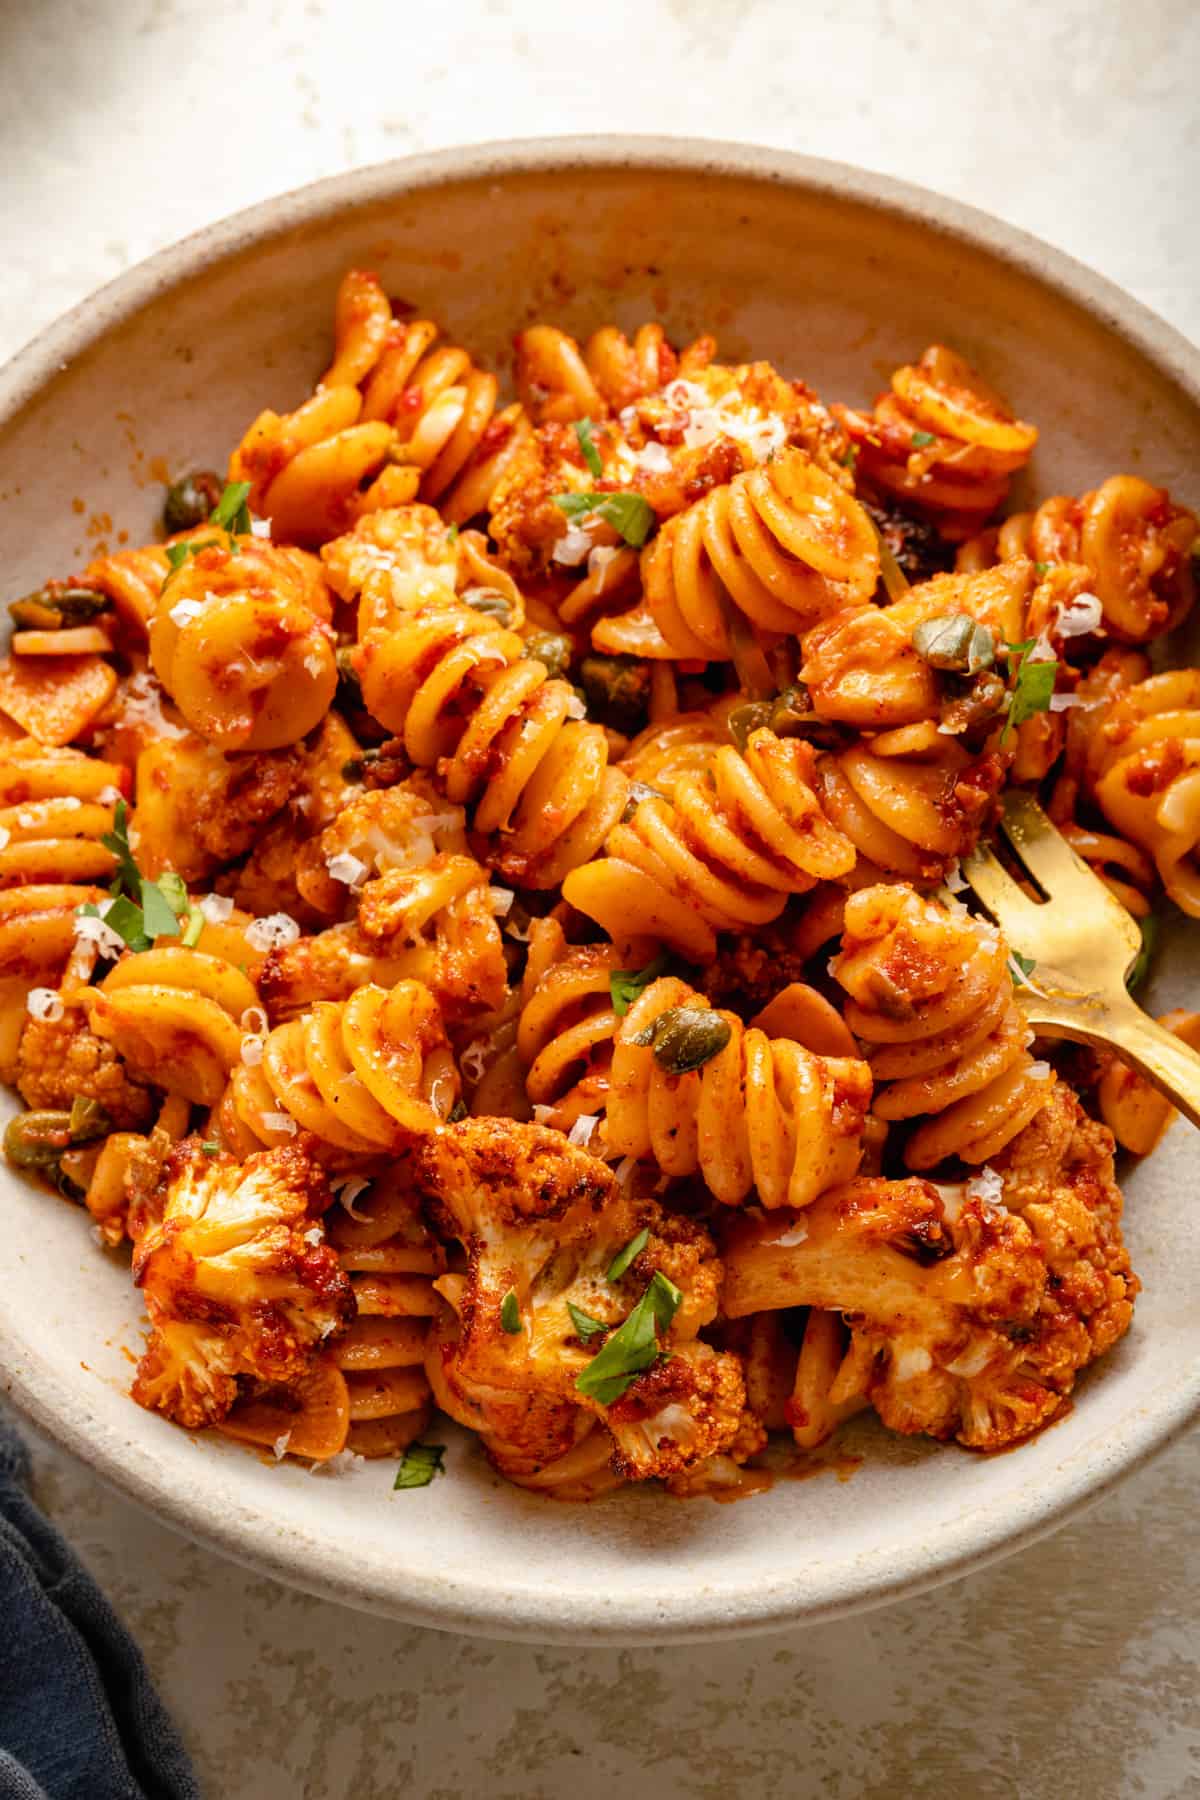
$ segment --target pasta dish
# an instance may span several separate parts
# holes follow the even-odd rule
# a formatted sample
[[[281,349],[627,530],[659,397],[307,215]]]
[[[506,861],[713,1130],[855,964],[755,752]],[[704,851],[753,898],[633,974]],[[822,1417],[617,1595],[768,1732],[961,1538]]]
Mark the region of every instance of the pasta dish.
[[[12,642],[0,665],[0,1061],[25,1105],[5,1131],[7,1160],[82,1208],[102,1249],[127,1260],[150,1322],[131,1398],[164,1418],[320,1467],[391,1458],[398,1488],[425,1487],[444,1466],[436,1414],[459,1421],[509,1481],[568,1500],[655,1478],[679,1496],[754,1492],[773,1435],[809,1453],[867,1408],[891,1430],[1002,1451],[1054,1420],[1082,1372],[1129,1329],[1138,1285],[1123,1240],[1114,1151],[1147,1155],[1171,1121],[1169,1104],[1113,1055],[1034,1039],[1020,995],[1038,976],[974,902],[959,871],[1010,783],[1036,790],[1068,841],[1142,924],[1144,974],[1163,907],[1200,917],[1200,672],[1149,659],[1192,604],[1197,517],[1140,474],[1015,510],[1009,496],[1038,436],[954,349],[929,347],[868,407],[825,401],[766,362],[722,363],[709,336],[677,349],[657,323],[576,340],[546,324],[519,333],[512,403],[471,355],[355,269],[335,296],[332,363],[295,410],[255,417],[220,474],[198,469],[168,487],[161,541],[102,552],[11,605]],[[1200,1045],[1200,1014],[1170,1013],[1164,1022]]]

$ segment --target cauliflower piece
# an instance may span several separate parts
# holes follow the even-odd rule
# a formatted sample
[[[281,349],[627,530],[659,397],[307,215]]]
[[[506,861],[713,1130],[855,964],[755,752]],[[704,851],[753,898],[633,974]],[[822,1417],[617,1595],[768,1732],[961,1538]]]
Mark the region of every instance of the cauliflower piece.
[[[179,740],[157,739],[141,752],[137,765],[136,788],[138,800],[133,829],[140,867],[152,878],[171,868],[190,883],[254,847],[266,824],[278,814],[297,790],[304,768],[302,752],[296,747],[227,757],[213,745],[189,735]]]
[[[891,1430],[948,1437],[981,1451],[1004,1449],[1050,1422],[1080,1373],[1128,1329],[1138,1286],[1120,1235],[1121,1198],[1112,1176],[1112,1135],[1086,1118],[1065,1087],[1053,1097],[1054,1118],[1034,1120],[1002,1154],[993,1172],[967,1182],[963,1198],[924,1180],[861,1179],[824,1195],[803,1213],[803,1236],[778,1218],[738,1221],[727,1238],[725,1311],[735,1319],[764,1309],[808,1305],[845,1314],[856,1352],[870,1358],[869,1399]]]
[[[654,1200],[627,1195],[606,1165],[549,1129],[509,1120],[478,1117],[448,1128],[423,1148],[418,1174],[437,1228],[462,1242],[468,1254],[467,1276],[447,1276],[436,1284],[458,1312],[458,1336],[442,1348],[444,1381],[463,1405],[481,1408],[489,1451],[502,1468],[509,1453],[549,1463],[575,1442],[579,1408],[594,1414],[614,1437],[613,1469],[633,1479],[676,1474],[731,1446],[739,1429],[746,1394],[739,1359],[699,1342],[696,1334],[716,1316],[722,1270],[707,1231],[691,1220],[666,1214]],[[666,1352],[608,1403],[579,1393],[575,1384],[597,1350],[599,1329],[583,1344],[568,1304],[612,1332],[644,1297],[657,1271],[681,1291],[680,1304],[659,1343]],[[614,1258],[645,1229],[648,1239],[617,1281],[605,1275]],[[505,1329],[505,1301],[514,1295],[516,1330]]]
[[[134,1247],[134,1283],[142,1288],[153,1331],[132,1383],[133,1399],[191,1429],[212,1424],[230,1412],[243,1377],[278,1385],[296,1381],[309,1370],[316,1348],[355,1317],[352,1287],[315,1222],[331,1201],[324,1172],[300,1142],[250,1157],[242,1165],[227,1154],[210,1155],[191,1137],[175,1147],[163,1165],[159,1183],[160,1209],[149,1209]]]
[[[69,1110],[75,1097],[94,1099],[102,1105],[115,1130],[141,1129],[151,1117],[154,1105],[151,1093],[131,1077],[114,1046],[90,1031],[81,1005],[67,1003],[61,1017],[53,1020],[29,1018],[20,1037],[16,1085],[27,1106],[33,1109]]]

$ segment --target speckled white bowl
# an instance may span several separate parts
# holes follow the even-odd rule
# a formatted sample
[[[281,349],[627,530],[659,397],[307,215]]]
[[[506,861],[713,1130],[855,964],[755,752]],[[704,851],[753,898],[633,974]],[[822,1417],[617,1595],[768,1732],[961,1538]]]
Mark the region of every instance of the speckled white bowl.
[[[258,409],[298,403],[325,362],[334,285],[346,265],[364,265],[500,369],[514,329],[542,317],[582,334],[611,317],[626,326],[660,315],[675,339],[711,328],[727,356],[765,355],[830,396],[868,399],[893,367],[936,338],[959,346],[1043,429],[1032,480],[1039,491],[1077,491],[1113,469],[1135,468],[1191,497],[1200,438],[1200,357],[1138,304],[1063,255],[978,213],[874,175],[773,151],[650,138],[558,140],[484,146],[367,169],[261,205],[150,259],[45,332],[0,375],[0,493],[7,525],[3,600],[78,566],[99,536],[141,538],[157,525],[161,469],[217,464]],[[1194,1272],[1195,1139],[1177,1124],[1164,1151],[1128,1179],[1128,1235],[1146,1287],[1132,1335],[1081,1385],[1071,1414],[1020,1452],[990,1461],[857,1427],[865,1464],[849,1483],[828,1474],[731,1508],[632,1490],[588,1508],[562,1507],[506,1487],[462,1435],[450,1431],[449,1477],[422,1491],[393,1495],[388,1465],[368,1465],[339,1480],[271,1466],[219,1439],[190,1436],[139,1410],[124,1396],[140,1317],[123,1262],[95,1251],[84,1216],[0,1171],[0,1359],[4,1389],[47,1433],[161,1518],[238,1560],[327,1597],[432,1626],[559,1642],[630,1643],[755,1631],[877,1604],[967,1572],[1044,1534],[1168,1442],[1194,1416],[1200,1396],[1200,1320]],[[1195,951],[1175,944],[1162,990],[1176,998],[1195,985]]]

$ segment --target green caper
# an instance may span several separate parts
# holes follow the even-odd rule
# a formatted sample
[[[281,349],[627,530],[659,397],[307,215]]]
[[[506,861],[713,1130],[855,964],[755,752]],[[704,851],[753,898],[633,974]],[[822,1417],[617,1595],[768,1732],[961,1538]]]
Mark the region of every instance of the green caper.
[[[338,681],[334,704],[342,711],[361,710],[363,706],[362,690],[358,674],[353,663],[354,647],[346,645],[338,649],[335,657]]]
[[[168,487],[163,512],[164,528],[168,535],[195,529],[207,522],[221,498],[225,484],[215,471],[201,469],[186,474]]]
[[[8,610],[19,629],[55,630],[87,623],[111,607],[110,597],[98,591],[73,584],[52,584],[11,604]]]
[[[964,614],[945,614],[932,617],[919,623],[912,632],[912,643],[918,654],[932,667],[939,670],[973,675],[992,666],[995,656],[995,641],[989,629]]]
[[[647,663],[639,659],[621,656],[589,655],[580,663],[579,678],[589,711],[603,723],[623,732],[632,733],[640,729],[647,719],[650,694],[650,669]]]
[[[704,1007],[681,1005],[659,1015],[648,1027],[633,1038],[634,1043],[651,1046],[657,1063],[669,1075],[680,1076],[699,1068],[724,1049],[731,1037],[731,1025],[716,1012]]]
[[[960,735],[980,726],[990,726],[996,715],[1007,703],[1008,692],[1003,679],[993,669],[978,673],[965,687],[964,691],[948,699],[941,709],[939,721],[949,735]]]
[[[73,1100],[69,1115],[69,1129],[73,1143],[85,1142],[108,1133],[112,1128],[112,1123],[101,1103],[93,1098],[77,1094]]]
[[[56,1167],[62,1154],[72,1145],[71,1115],[64,1111],[37,1110],[19,1114],[9,1121],[4,1134],[4,1151],[8,1161],[18,1168],[49,1169]]]
[[[734,743],[742,752],[746,749],[750,736],[760,728],[770,728],[775,702],[767,700],[746,702],[732,709],[727,718],[727,728]]]
[[[643,801],[653,799],[667,800],[668,796],[656,787],[634,779],[630,784],[629,794],[622,815],[622,822],[629,822],[634,816],[638,807]]]
[[[466,1119],[469,1115],[469,1110],[464,1100],[460,1097],[454,1104],[447,1117],[447,1123],[453,1124]]]
[[[501,590],[484,586],[476,586],[465,589],[459,598],[477,612],[494,619],[503,626],[509,625],[513,615],[512,601]]]
[[[565,676],[572,658],[572,642],[567,636],[548,632],[537,632],[526,640],[525,653],[529,658],[543,663],[552,678]]]
[[[796,683],[782,689],[771,707],[770,728],[778,736],[804,735],[814,721],[812,701],[807,688],[801,683]]]

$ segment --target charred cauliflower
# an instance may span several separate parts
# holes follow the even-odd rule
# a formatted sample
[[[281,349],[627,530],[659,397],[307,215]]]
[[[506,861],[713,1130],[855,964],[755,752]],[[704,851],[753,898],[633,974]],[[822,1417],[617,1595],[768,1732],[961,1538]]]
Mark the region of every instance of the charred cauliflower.
[[[115,1129],[134,1129],[144,1126],[152,1115],[154,1103],[151,1093],[132,1079],[113,1044],[96,1036],[89,1028],[82,1006],[68,1002],[57,1018],[30,1018],[23,1028],[19,1045],[16,1084],[27,1106],[34,1109],[69,1110],[77,1096],[98,1101]]]
[[[824,1195],[797,1220],[741,1221],[733,1229],[726,1247],[725,1312],[734,1319],[764,1309],[805,1305],[843,1313],[866,1377],[866,1395],[891,1430],[950,1438],[982,1451],[1006,1448],[1050,1421],[1070,1392],[1079,1371],[1109,1348],[1129,1327],[1137,1286],[1120,1233],[1121,1198],[1112,1175],[1112,1135],[1083,1116],[1074,1097],[1060,1084],[1045,1110],[994,1162],[959,1188],[939,1187],[926,1180],[861,1179]]]
[[[579,1436],[579,1408],[595,1415],[613,1436],[613,1469],[631,1479],[674,1475],[731,1446],[739,1430],[745,1397],[740,1361],[697,1340],[717,1311],[722,1270],[707,1232],[692,1220],[666,1214],[653,1199],[627,1196],[607,1166],[551,1129],[481,1117],[450,1127],[422,1151],[421,1179],[437,1229],[464,1244],[468,1271],[436,1283],[458,1314],[457,1333],[443,1334],[441,1378],[459,1403],[472,1411],[497,1466],[528,1471],[563,1454]],[[619,1372],[610,1379],[596,1374],[616,1364]]]
[[[134,1280],[143,1290],[153,1331],[136,1373],[132,1393],[138,1403],[192,1428],[210,1425],[227,1415],[238,1393],[239,1377],[280,1385],[297,1380],[310,1368],[315,1349],[355,1315],[351,1287],[317,1222],[330,1197],[323,1172],[301,1147],[294,1145],[254,1155],[239,1165],[230,1155],[209,1155],[196,1138],[179,1143],[165,1162],[160,1179],[161,1213],[141,1233],[134,1251]]]

